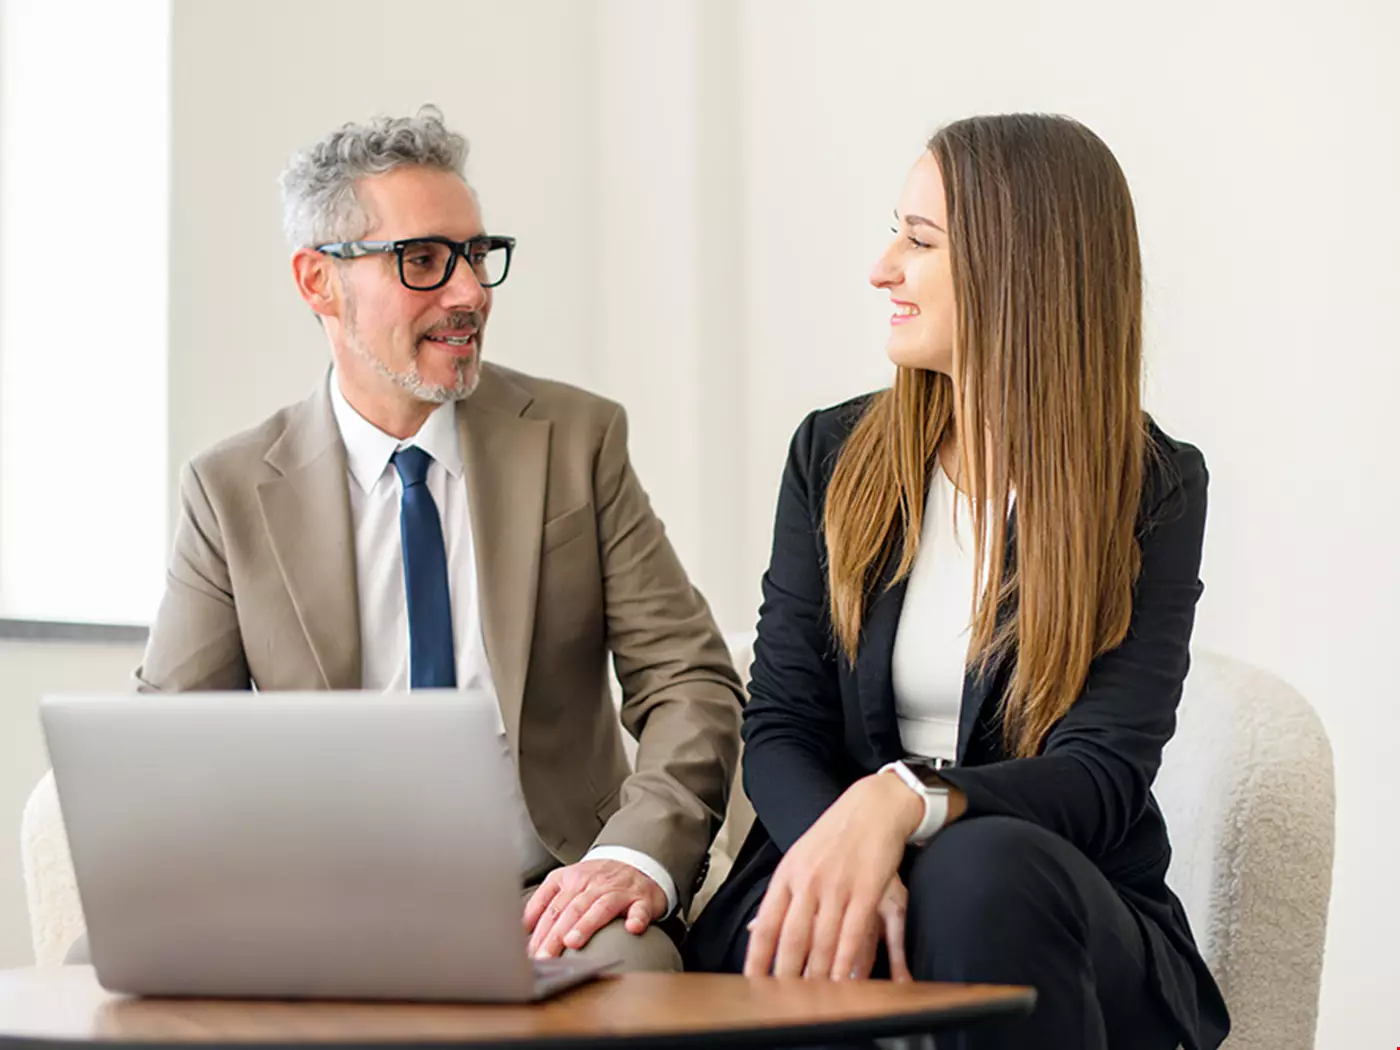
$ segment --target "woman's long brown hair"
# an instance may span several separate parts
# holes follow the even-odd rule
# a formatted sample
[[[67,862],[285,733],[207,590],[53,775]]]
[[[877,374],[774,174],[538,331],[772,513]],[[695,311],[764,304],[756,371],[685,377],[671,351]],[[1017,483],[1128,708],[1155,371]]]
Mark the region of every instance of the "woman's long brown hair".
[[[971,520],[977,570],[969,659],[980,671],[1008,656],[1014,660],[1002,707],[1004,742],[1013,756],[1034,755],[1080,693],[1093,658],[1119,645],[1127,633],[1140,560],[1136,523],[1143,482],[1146,428],[1140,397],[1142,274],[1134,211],[1125,178],[1107,146],[1087,128],[1067,118],[1035,115],[973,117],[944,127],[927,144],[944,178],[955,301],[954,376],[900,367],[892,388],[873,397],[840,452],[827,493],[825,523],[832,622],[841,650],[854,663],[866,608],[896,551],[899,557],[890,585],[907,577],[917,554],[927,486],[941,442],[955,433],[963,483],[971,494]],[[1003,559],[1013,492],[1015,505],[1014,557]]]

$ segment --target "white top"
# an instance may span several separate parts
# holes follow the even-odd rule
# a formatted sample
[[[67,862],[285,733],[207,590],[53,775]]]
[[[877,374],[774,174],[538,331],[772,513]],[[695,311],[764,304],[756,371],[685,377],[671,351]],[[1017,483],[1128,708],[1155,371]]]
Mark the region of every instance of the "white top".
[[[971,525],[971,506],[966,496],[958,491],[940,465],[934,471],[929,485],[917,556],[909,577],[892,655],[892,680],[900,737],[906,755],[954,760],[956,756],[961,700],[969,642],[975,577],[975,556]]]
[[[333,409],[347,455],[350,503],[355,539],[363,689],[381,691],[408,691],[410,682],[408,618],[400,530],[401,480],[389,459],[399,449],[417,445],[433,458],[425,481],[440,515],[445,546],[458,689],[488,694],[495,706],[502,747],[509,749],[494,682],[485,649],[468,493],[453,402],[438,406],[412,438],[400,441],[369,423],[345,399],[333,369],[329,382]],[[585,859],[611,859],[626,862],[653,879],[665,891],[670,911],[676,907],[677,895],[673,879],[662,865],[646,854],[623,847],[609,846],[591,849]],[[522,875],[538,874],[556,863],[539,839],[518,789],[507,803],[517,812],[522,846]]]

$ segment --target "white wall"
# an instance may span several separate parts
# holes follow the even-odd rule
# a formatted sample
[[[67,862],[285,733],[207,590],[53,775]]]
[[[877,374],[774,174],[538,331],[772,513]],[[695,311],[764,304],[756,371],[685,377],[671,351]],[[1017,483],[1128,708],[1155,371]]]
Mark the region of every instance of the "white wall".
[[[275,178],[288,152],[342,121],[435,100],[474,143],[470,169],[491,226],[521,238],[518,266],[498,296],[486,350],[496,360],[592,386],[629,405],[636,463],[693,574],[729,629],[751,627],[786,440],[803,413],[883,383],[884,297],[864,284],[905,171],[937,124],[968,113],[1025,109],[1068,112],[1090,123],[1117,152],[1136,194],[1148,275],[1150,405],[1167,429],[1202,446],[1213,471],[1212,506],[1198,641],[1283,673],[1318,706],[1339,765],[1338,857],[1319,1046],[1379,1046],[1396,1037],[1400,916],[1391,887],[1400,859],[1390,742],[1400,738],[1400,702],[1383,654],[1400,628],[1400,565],[1387,532],[1400,507],[1384,432],[1400,372],[1400,204],[1400,75],[1381,65],[1400,28],[1395,4],[1345,0],[1326,7],[1258,0],[1149,6],[1078,0],[977,5],[716,0],[381,4],[372,0],[176,4],[173,33],[170,477],[188,455],[307,392],[325,365],[321,336],[293,293],[279,231]]]

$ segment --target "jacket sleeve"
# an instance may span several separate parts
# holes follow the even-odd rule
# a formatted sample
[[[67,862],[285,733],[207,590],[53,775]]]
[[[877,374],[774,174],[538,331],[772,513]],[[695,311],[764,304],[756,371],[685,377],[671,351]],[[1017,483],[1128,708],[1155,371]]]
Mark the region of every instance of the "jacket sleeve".
[[[835,644],[829,616],[821,532],[822,466],[814,450],[815,413],[802,422],[792,441],[779,492],[770,565],[762,580],[763,590],[744,727],[743,775],[745,788],[758,818],[779,848],[786,851],[844,791],[849,781],[841,775],[845,746]]]
[[[1189,664],[1189,646],[1196,606],[1202,591],[1199,573],[1206,515],[1208,474],[1200,452],[1183,444],[1171,456],[1170,467],[1156,466],[1141,537],[1141,567],[1127,636],[1121,644],[1092,662],[1081,695],[1048,735],[1040,755],[948,770],[940,775],[967,795],[967,817],[996,814],[1022,818],[1060,835],[1093,859],[1116,848],[1146,808],[1163,749],[1175,730],[1176,712]]]
[[[149,635],[142,663],[133,674],[133,685],[141,692],[169,692],[250,689],[251,683],[219,521],[195,465],[185,464],[180,479],[181,509],[168,569],[165,591]]]
[[[725,642],[702,595],[691,584],[631,465],[628,453],[626,417],[619,407],[606,430],[598,456],[595,481],[604,578],[607,638],[623,693],[621,720],[639,742],[634,771],[622,785],[620,807],[607,822],[593,847],[618,847],[639,852],[662,866],[673,878],[682,907],[688,906],[703,870],[707,852],[722,822],[736,762],[743,691]]]

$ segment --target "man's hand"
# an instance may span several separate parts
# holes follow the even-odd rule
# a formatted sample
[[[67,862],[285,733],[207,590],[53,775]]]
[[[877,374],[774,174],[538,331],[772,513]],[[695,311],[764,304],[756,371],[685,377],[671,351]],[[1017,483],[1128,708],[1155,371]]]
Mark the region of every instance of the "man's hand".
[[[923,800],[892,773],[864,777],[851,786],[788,850],[775,871],[751,928],[744,969],[745,976],[802,976],[840,980],[868,977],[879,939],[883,935],[889,945],[892,977],[908,979],[903,952],[904,912],[908,896],[898,874],[907,838],[922,820]]]
[[[528,948],[530,955],[537,958],[558,957],[566,949],[581,949],[596,932],[618,917],[626,914],[626,930],[635,935],[641,935],[652,922],[663,917],[667,909],[666,893],[653,880],[631,865],[616,860],[595,860],[582,862],[555,870],[548,875],[527,903],[524,914],[524,926],[531,936]]]

